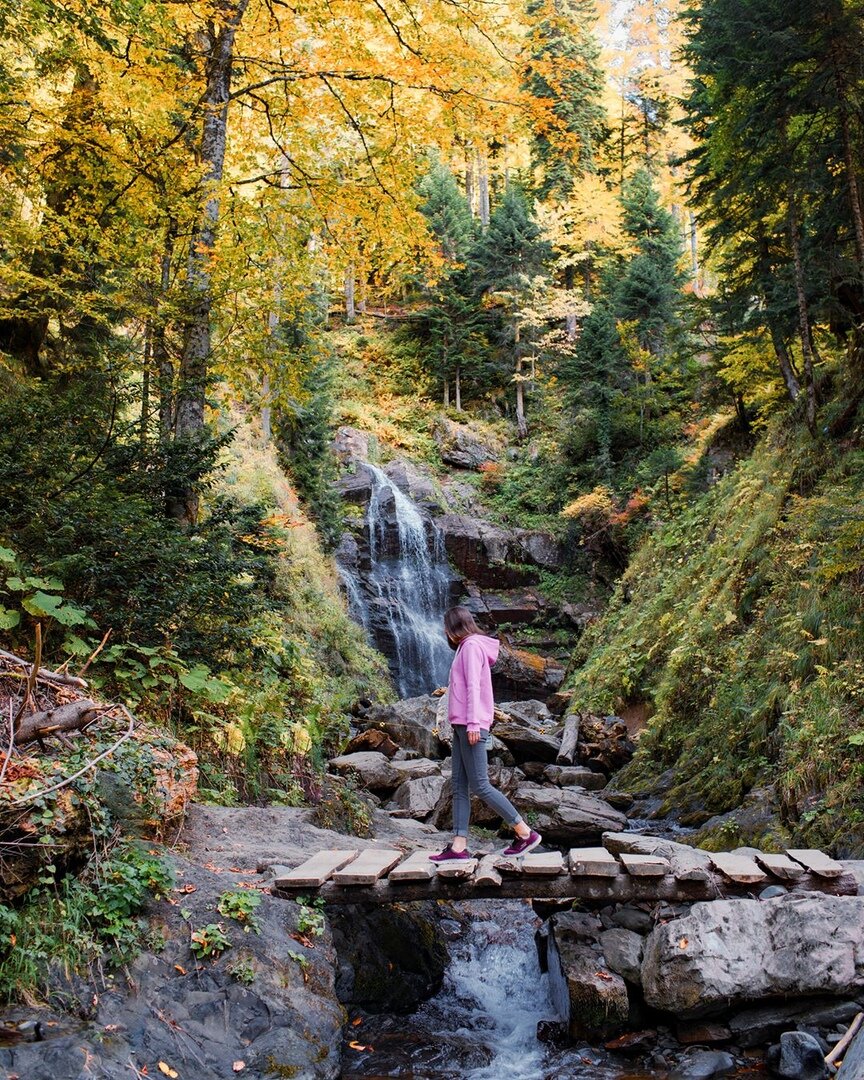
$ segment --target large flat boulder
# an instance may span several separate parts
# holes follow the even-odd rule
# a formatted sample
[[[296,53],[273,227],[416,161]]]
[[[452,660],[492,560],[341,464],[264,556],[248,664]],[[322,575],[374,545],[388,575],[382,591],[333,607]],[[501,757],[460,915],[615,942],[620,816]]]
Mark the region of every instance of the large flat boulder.
[[[331,760],[330,765],[332,770],[343,776],[353,775],[364,788],[373,792],[392,791],[402,782],[403,776],[394,767],[390,760],[383,754],[376,751],[364,751],[339,756]]]
[[[497,721],[494,726],[495,736],[504,743],[513,755],[517,762],[554,762],[560,744],[560,739],[510,719]]]
[[[646,1000],[651,1006],[684,1016],[767,997],[826,994],[847,995],[864,986],[864,897],[789,894],[769,900],[720,900],[695,904],[687,916],[654,928],[646,941],[642,970],[642,982]]]
[[[579,789],[542,786],[531,782],[525,782],[518,785],[513,797],[514,803],[523,814],[530,813],[536,829],[549,841],[565,844],[579,844],[583,842],[599,840],[603,833],[610,830],[619,831],[625,827],[627,818],[602,799]]]
[[[402,815],[424,820],[434,811],[440,800],[446,781],[441,775],[430,775],[414,779],[407,780],[397,788],[387,809],[395,811]]]
[[[498,659],[492,673],[493,686],[497,696],[515,697],[521,699],[538,699],[545,700],[557,691],[563,682],[565,675],[565,668],[554,658],[516,648],[502,641]]]
[[[400,747],[416,750],[424,758],[441,759],[448,753],[449,724],[446,743],[439,728],[441,717],[441,699],[429,694],[405,699],[392,704],[374,706],[367,711],[363,721],[364,727],[386,732]],[[446,705],[442,716],[446,723]]]

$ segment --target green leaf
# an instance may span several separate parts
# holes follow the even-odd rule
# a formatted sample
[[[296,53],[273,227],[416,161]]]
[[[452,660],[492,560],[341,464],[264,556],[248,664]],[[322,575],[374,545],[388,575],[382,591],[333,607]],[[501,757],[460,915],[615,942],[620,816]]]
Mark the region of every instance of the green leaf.
[[[0,546],[0,563],[8,565],[14,565],[16,562],[16,554],[10,549]]]
[[[0,606],[0,629],[5,630],[11,629],[18,625],[20,621],[20,612],[16,611]]]
[[[54,617],[57,610],[63,602],[62,597],[50,595],[42,591],[38,591],[23,601],[22,605],[27,612],[36,618],[49,617]]]
[[[847,742],[851,745],[856,746],[864,746],[864,732],[860,732],[852,735],[847,738]]]
[[[18,592],[27,591],[28,587],[20,577],[16,576],[12,576],[6,580],[6,587],[11,590]]]

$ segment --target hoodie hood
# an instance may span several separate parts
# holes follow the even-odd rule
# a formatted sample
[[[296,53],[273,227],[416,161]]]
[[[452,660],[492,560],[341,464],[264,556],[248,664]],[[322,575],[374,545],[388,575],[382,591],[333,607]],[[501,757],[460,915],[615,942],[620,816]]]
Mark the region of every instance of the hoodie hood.
[[[464,648],[469,642],[473,643],[471,648],[481,648],[490,668],[494,665],[497,660],[500,649],[500,642],[494,638],[480,634],[471,634],[460,644],[460,649]]]

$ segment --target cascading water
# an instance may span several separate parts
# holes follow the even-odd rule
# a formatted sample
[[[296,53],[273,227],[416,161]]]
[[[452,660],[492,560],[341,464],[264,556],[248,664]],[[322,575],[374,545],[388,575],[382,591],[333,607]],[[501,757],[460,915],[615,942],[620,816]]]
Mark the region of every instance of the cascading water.
[[[415,505],[379,467],[365,463],[358,466],[368,471],[372,491],[364,519],[364,538],[368,553],[368,566],[363,559],[337,559],[352,616],[366,629],[374,644],[390,658],[392,676],[402,698],[427,693],[446,682],[451,655],[442,627],[442,617],[450,601],[454,578],[449,568],[442,534],[431,521],[423,516]]]
[[[615,1080],[635,1080],[647,1076],[591,1047],[559,1049],[539,1041],[536,1034],[538,1021],[556,1019],[556,1011],[549,994],[548,977],[540,972],[533,936],[540,922],[529,905],[516,901],[473,901],[464,905],[471,917],[466,929],[450,944],[451,961],[441,990],[412,1016],[370,1015],[348,1036],[372,1050],[346,1049],[342,1075],[346,1080],[390,1076],[428,1080]]]

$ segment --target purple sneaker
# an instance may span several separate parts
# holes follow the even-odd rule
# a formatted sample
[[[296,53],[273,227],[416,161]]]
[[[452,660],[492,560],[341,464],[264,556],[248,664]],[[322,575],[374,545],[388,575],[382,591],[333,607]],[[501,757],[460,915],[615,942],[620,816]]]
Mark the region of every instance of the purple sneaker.
[[[452,846],[448,845],[443,851],[438,854],[428,856],[429,860],[437,863],[452,860],[466,860],[472,858],[471,854],[466,850],[458,852],[454,851]]]
[[[542,836],[532,829],[528,837],[522,839],[517,837],[503,852],[503,856],[517,856],[524,855],[538,846],[542,841]]]

